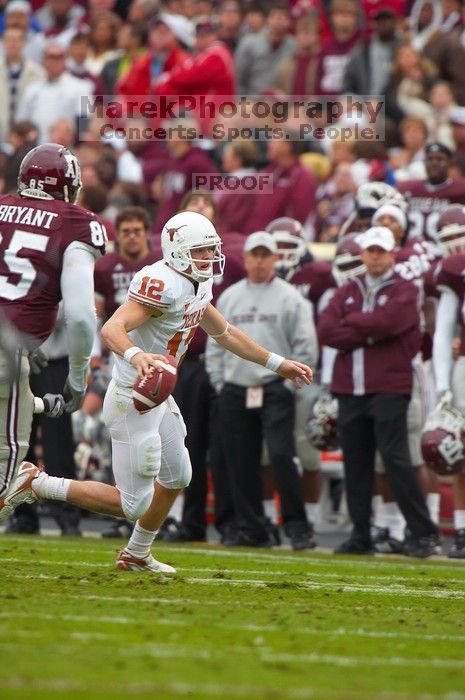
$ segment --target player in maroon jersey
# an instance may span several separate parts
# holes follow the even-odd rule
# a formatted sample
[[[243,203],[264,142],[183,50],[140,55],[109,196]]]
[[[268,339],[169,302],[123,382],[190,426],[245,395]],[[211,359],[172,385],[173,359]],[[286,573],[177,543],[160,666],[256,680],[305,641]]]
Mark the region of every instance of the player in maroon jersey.
[[[150,223],[148,215],[143,208],[135,206],[129,206],[122,209],[117,216],[115,222],[117,250],[104,256],[95,266],[94,277],[97,315],[104,321],[110,317],[125,300],[130,283],[135,273],[145,265],[151,264],[161,258],[161,253],[156,249],[152,251],[149,244],[150,238]]]
[[[447,176],[452,156],[450,149],[442,143],[435,142],[427,145],[425,149],[425,165],[427,176],[427,180],[411,180],[399,183],[398,188],[399,192],[403,194],[407,200],[409,205],[410,237],[421,237],[434,241],[436,235],[438,218],[447,206],[454,203],[465,204],[465,178],[460,178],[454,181]]]
[[[436,317],[436,326],[433,342],[433,361],[436,383],[437,401],[444,406],[453,405],[465,414],[465,224],[465,209],[457,205],[448,207],[441,216],[438,222],[438,238],[445,257],[435,270],[435,283],[440,296]],[[454,476],[453,481],[454,511],[454,543],[448,556],[452,558],[465,558],[465,474],[461,473]],[[457,323],[460,331],[460,342],[458,348],[458,356],[454,363],[453,346]]]
[[[21,335],[30,339],[30,346],[18,349],[16,355],[16,374],[10,382],[0,366],[0,504],[7,494],[14,476],[27,451],[34,404],[28,381],[29,369],[27,353],[42,343],[53,330],[59,301],[63,299],[69,350],[69,374],[63,392],[66,412],[73,412],[81,406],[85,393],[88,365],[95,329],[95,317],[93,291],[93,271],[95,259],[105,252],[106,230],[97,216],[74,205],[81,185],[79,162],[70,151],[58,144],[44,144],[28,152],[20,166],[18,180],[19,198],[12,195],[0,195],[0,310]],[[40,471],[28,463],[20,467],[26,481]],[[53,415],[61,414],[57,404],[61,400],[56,396],[51,407]]]
[[[415,282],[420,289],[422,307],[425,312],[424,277],[430,268],[440,257],[439,249],[430,242],[420,238],[408,238],[408,222],[406,213],[393,203],[387,202],[377,209],[372,219],[373,225],[387,227],[392,231],[396,245],[394,252],[394,271],[404,279]],[[435,523],[439,521],[439,487],[437,477],[424,464],[420,446],[421,434],[430,406],[429,387],[431,383],[429,377],[430,367],[423,363],[423,358],[420,353],[413,361],[413,388],[407,416],[409,448],[413,465],[418,468],[418,473],[426,499],[430,514]],[[376,550],[386,553],[400,553],[403,549],[403,538],[405,523],[400,510],[391,493],[381,461],[378,458],[375,466],[377,486],[383,501],[375,511],[375,525],[379,531],[374,539]],[[421,319],[424,323],[424,313]]]

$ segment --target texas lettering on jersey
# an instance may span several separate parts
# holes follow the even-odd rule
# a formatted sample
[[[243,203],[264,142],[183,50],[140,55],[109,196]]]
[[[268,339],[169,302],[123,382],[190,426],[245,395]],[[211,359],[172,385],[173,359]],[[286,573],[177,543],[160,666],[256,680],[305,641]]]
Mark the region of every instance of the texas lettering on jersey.
[[[212,279],[193,285],[192,281],[172,269],[163,260],[144,267],[132,278],[127,298],[159,311],[160,315],[150,317],[139,327],[128,333],[133,343],[147,352],[174,356],[178,364],[182,361],[204,313],[212,299]],[[113,376],[120,385],[131,386],[135,378],[135,369],[116,354]]]
[[[0,199],[0,307],[6,316],[19,331],[42,342],[49,336],[55,324],[57,310],[61,295],[60,282],[65,251],[73,243],[83,244],[97,258],[104,254],[107,237],[105,228],[98,216],[77,206],[57,200],[37,200],[30,198],[19,198],[12,195],[2,195]]]

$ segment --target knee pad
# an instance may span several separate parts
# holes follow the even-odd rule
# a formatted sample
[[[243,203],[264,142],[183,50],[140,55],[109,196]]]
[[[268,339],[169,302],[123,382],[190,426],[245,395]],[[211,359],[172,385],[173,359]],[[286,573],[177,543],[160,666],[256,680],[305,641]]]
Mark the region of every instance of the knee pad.
[[[164,487],[168,489],[182,489],[188,486],[192,477],[192,469],[189,454],[186,447],[183,452],[178,464],[175,468],[172,464],[169,469],[164,469],[163,466],[157,480]]]
[[[136,461],[137,459],[137,474],[142,477],[152,479],[156,477],[159,472],[161,463],[161,436],[157,433],[147,437],[139,442],[136,448],[137,452]]]
[[[134,495],[121,493],[121,504],[124,515],[127,520],[134,522],[144,515],[151,503],[154,491],[153,481],[147,483],[147,488],[143,491],[141,491]]]

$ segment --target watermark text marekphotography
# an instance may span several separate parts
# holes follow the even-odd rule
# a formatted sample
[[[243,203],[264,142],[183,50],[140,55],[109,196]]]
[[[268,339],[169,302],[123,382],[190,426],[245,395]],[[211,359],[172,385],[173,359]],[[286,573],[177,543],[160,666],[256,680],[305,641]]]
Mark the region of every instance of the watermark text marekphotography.
[[[347,96],[333,98],[322,96],[305,97],[288,95],[285,99],[272,96],[250,96],[242,95],[235,98],[216,96],[182,96],[134,96],[125,100],[111,99],[104,97],[81,97],[81,113],[85,118],[83,128],[88,129],[97,137],[104,139],[148,140],[167,141],[172,139],[193,140],[208,138],[218,141],[228,141],[242,138],[254,140],[367,140],[384,140],[384,96]]]
[[[256,194],[254,193],[272,194],[274,190],[273,185],[274,180],[272,173],[254,173],[230,174],[194,173],[192,176],[192,189],[197,190],[207,190],[212,192],[227,193]]]

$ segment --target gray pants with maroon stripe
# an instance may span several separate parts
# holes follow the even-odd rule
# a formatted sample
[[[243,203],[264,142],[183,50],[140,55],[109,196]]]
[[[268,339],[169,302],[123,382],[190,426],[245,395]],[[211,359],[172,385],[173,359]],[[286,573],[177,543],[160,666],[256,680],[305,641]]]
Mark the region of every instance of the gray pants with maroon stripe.
[[[0,358],[0,498],[4,498],[8,493],[17,471],[28,450],[33,413],[33,395],[29,386],[29,364],[26,352],[18,350],[16,361],[16,371],[12,378],[8,376],[6,361]]]

